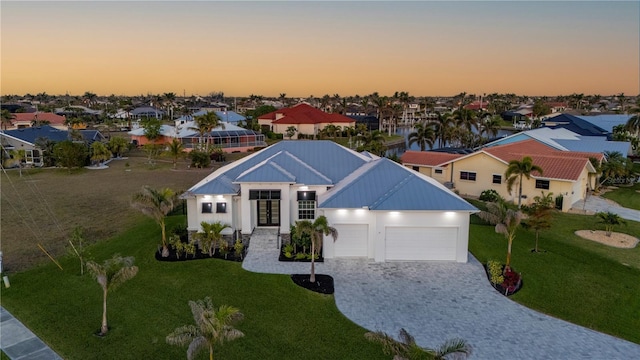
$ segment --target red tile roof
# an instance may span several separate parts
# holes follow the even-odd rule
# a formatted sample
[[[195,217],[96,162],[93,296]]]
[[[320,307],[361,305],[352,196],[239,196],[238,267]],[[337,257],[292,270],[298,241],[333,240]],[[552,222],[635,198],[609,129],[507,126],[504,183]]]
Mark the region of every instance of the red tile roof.
[[[534,164],[540,166],[543,170],[543,175],[536,172],[531,173],[533,176],[553,179],[572,180],[578,180],[580,175],[589,162],[589,156],[601,160],[603,154],[594,153],[563,151],[558,151],[541,143],[533,139],[514,143],[486,148],[482,150],[506,162],[514,160],[520,160],[527,155],[532,158]]]
[[[402,164],[407,164],[429,166],[436,166],[450,161],[459,158],[464,155],[429,151],[415,151],[409,150],[404,153],[401,157]]]
[[[302,103],[289,108],[285,108],[260,116],[259,119],[266,119],[273,120],[273,124],[309,124],[332,123],[355,123],[355,120],[346,116],[334,113],[326,113],[307,104]],[[280,118],[276,120],[277,117],[281,117]]]
[[[52,125],[60,125],[64,124],[65,117],[53,113],[43,112],[38,112],[34,113],[14,113],[15,118],[11,122],[30,122],[36,119],[36,115],[39,121],[48,121]]]

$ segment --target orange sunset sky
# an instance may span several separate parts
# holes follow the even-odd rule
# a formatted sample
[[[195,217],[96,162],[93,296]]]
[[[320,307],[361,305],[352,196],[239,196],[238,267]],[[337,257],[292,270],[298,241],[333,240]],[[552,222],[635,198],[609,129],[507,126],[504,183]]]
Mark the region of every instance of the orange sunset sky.
[[[155,1],[83,2],[13,2],[2,0],[1,5],[1,91],[2,95],[46,92],[50,94],[82,94],[89,91],[102,95],[130,95],[171,92],[189,95],[223,91],[226,96],[277,96],[284,92],[289,97],[368,94],[375,92],[385,95],[404,90],[415,96],[449,96],[464,92],[477,94],[498,92],[531,95],[559,95],[575,93],[609,95],[623,93],[629,96],[638,95],[640,81],[639,68],[640,6],[637,1],[611,2],[484,2],[305,2],[159,2]]]

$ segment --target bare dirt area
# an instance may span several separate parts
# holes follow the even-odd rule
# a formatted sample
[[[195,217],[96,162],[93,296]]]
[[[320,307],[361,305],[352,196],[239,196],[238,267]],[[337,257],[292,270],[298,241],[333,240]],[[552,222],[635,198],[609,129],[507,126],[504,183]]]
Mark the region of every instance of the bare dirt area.
[[[639,239],[627,234],[615,232],[612,232],[610,236],[607,236],[605,231],[597,230],[598,231],[590,230],[580,230],[575,232],[576,235],[589,240],[594,241],[610,246],[620,248],[633,248],[638,244]]]
[[[146,156],[135,150],[128,158],[110,161],[108,169],[96,170],[81,169],[70,172],[64,169],[24,169],[22,178],[16,169],[1,174],[0,187],[1,191],[0,208],[0,243],[3,253],[3,266],[5,271],[20,271],[47,260],[47,256],[37,247],[39,243],[54,256],[64,255],[68,237],[74,226],[82,226],[85,230],[85,237],[89,243],[104,240],[118,233],[141,219],[143,215],[130,207],[131,196],[145,185],[157,188],[167,187],[177,190],[186,190],[222,164],[214,164],[206,169],[189,169],[187,160],[180,161],[175,171],[170,161],[158,160],[155,167],[148,166]]]

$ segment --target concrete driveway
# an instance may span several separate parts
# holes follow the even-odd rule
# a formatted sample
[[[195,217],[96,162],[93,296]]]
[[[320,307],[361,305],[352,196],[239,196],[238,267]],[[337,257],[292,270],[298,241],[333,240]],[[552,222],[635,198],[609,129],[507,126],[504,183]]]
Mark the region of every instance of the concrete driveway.
[[[448,339],[458,337],[465,339],[473,346],[474,359],[640,359],[640,345],[597,332],[536,312],[518,304],[499,294],[488,284],[482,265],[470,254],[470,261],[466,264],[443,262],[405,262],[377,263],[362,259],[328,260],[317,265],[317,273],[329,274],[334,277],[336,303],[339,310],[352,321],[372,331],[380,330],[396,336],[401,328],[407,329],[421,346],[436,347]],[[290,274],[309,272],[309,263],[279,263],[275,235],[265,233],[252,236],[249,252],[242,267],[255,272]]]
[[[593,195],[587,196],[586,202],[581,200],[572,205],[572,209],[581,210],[585,210],[590,213],[605,212],[611,212],[617,214],[624,219],[636,221],[640,222],[640,211],[638,210],[626,208],[611,200]],[[640,197],[640,194],[636,195]]]

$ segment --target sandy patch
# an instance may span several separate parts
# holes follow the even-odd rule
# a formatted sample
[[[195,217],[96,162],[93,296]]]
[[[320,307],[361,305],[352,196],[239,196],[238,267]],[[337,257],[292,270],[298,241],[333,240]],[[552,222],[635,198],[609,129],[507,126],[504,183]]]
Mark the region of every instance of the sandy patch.
[[[575,232],[576,235],[589,240],[594,241],[610,246],[621,248],[634,248],[639,241],[639,239],[627,234],[615,232],[611,232],[611,236],[606,236],[606,232],[599,230],[595,231],[589,230],[580,230]]]

